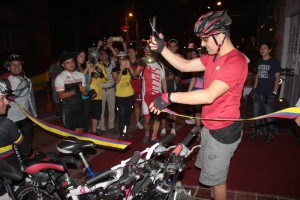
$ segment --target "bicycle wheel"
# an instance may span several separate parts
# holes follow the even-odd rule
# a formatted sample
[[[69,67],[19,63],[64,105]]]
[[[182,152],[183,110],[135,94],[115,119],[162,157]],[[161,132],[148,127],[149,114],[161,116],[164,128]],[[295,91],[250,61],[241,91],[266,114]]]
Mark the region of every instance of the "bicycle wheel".
[[[18,188],[16,192],[17,198],[19,200],[64,200],[60,198],[57,193],[49,194],[46,190],[40,189],[38,189],[38,193],[36,190],[37,189],[32,186],[26,185],[28,186],[22,186]]]

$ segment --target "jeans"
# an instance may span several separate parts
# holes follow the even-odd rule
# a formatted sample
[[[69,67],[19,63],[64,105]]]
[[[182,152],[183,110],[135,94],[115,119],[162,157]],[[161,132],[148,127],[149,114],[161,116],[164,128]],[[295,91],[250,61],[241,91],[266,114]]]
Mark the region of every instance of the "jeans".
[[[119,116],[119,128],[120,134],[123,133],[127,133],[130,123],[131,116],[131,112],[133,107],[134,99],[134,95],[127,97],[116,97],[116,103],[117,109]],[[126,129],[125,127],[126,125]]]
[[[101,118],[100,122],[98,126],[100,130],[106,130],[105,123],[105,119],[106,101],[108,105],[108,110],[109,114],[108,119],[108,129],[112,129],[114,128],[115,114],[115,88],[111,88],[109,89],[102,89],[102,111]]]
[[[276,98],[271,95],[268,96],[255,94],[254,96],[253,103],[253,107],[254,117],[271,113],[276,111]],[[277,132],[277,129],[275,125],[274,124],[274,118],[266,118],[267,123],[266,125],[266,129],[268,134],[273,134]],[[263,125],[263,121],[261,120],[255,120],[255,131],[259,130],[262,131]]]
[[[91,106],[91,99],[84,99],[83,102],[83,114],[84,126],[83,131],[84,133],[88,133],[89,129],[89,121]]]

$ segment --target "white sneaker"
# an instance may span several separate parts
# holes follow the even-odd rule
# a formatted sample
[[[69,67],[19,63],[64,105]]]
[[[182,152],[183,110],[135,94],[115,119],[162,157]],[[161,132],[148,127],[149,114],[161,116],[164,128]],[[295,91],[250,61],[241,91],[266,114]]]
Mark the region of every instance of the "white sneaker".
[[[160,136],[165,136],[166,134],[166,129],[164,128],[163,127],[160,133]]]
[[[141,129],[145,128],[143,126],[143,125],[139,122],[136,123],[136,128]]]
[[[188,124],[195,124],[195,119],[188,119],[190,120],[186,120],[184,121]]]
[[[173,127],[171,130],[171,134],[176,135],[176,131]]]

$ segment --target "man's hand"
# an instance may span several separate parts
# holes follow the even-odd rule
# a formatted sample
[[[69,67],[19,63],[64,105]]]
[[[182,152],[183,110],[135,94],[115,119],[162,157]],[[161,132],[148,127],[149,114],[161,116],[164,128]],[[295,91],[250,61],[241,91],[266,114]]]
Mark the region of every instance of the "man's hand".
[[[249,94],[249,96],[253,98],[256,94],[256,89],[254,87]]]
[[[160,32],[158,37],[154,35],[151,35],[150,38],[150,43],[149,45],[151,50],[155,51],[155,52],[160,53],[163,51],[165,44],[164,37]]]
[[[160,114],[161,111],[172,103],[172,100],[171,102],[170,97],[171,93],[165,93],[163,94],[161,95],[163,96],[158,97],[151,103],[149,107],[150,111],[157,115]]]

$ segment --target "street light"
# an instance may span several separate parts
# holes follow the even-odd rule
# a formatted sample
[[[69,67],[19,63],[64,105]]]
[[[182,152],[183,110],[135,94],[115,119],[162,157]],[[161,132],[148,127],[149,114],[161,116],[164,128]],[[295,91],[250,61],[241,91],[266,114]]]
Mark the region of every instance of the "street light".
[[[126,25],[125,23],[127,29],[126,30],[126,40],[129,41],[129,33],[128,18],[126,14],[125,21]],[[136,28],[135,32],[136,30],[136,40],[137,42],[139,38],[138,35],[138,22],[136,17],[135,30]],[[133,13],[129,12],[131,13],[128,13],[129,18],[130,17],[133,17]]]
[[[128,18],[126,14],[125,18],[126,32],[126,40],[129,41],[129,33]],[[129,13],[128,14],[129,17],[133,17],[133,15],[131,12]]]

